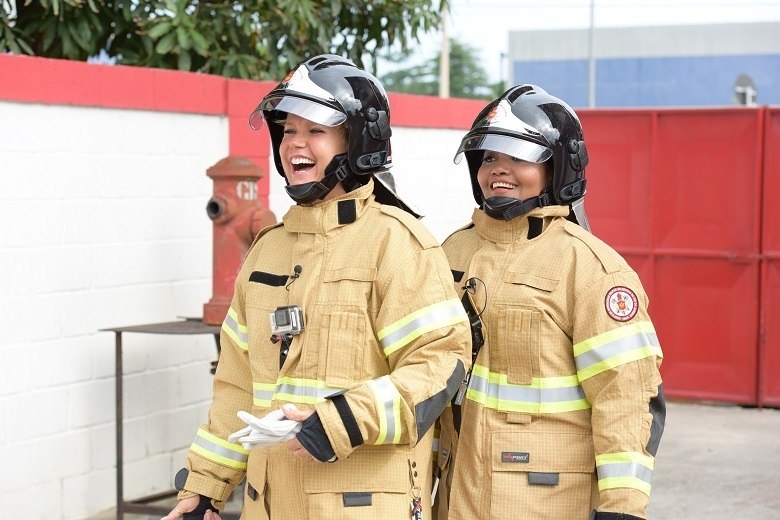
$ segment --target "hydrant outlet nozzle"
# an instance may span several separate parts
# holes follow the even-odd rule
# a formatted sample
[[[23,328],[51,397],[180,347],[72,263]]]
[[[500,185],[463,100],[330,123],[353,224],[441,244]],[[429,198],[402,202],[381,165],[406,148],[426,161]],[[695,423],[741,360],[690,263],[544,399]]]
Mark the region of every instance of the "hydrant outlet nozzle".
[[[206,212],[209,218],[214,221],[224,214],[226,205],[224,201],[217,197],[211,197],[207,203],[206,208]]]

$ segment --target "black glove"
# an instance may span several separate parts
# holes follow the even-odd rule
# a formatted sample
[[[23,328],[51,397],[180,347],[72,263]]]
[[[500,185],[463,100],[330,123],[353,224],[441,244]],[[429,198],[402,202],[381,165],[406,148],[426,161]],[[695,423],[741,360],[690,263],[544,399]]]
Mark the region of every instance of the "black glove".
[[[215,508],[214,508],[209,497],[199,495],[199,502],[197,506],[193,511],[183,514],[182,519],[185,520],[203,520],[204,515],[207,510],[212,510],[218,514],[220,512]]]
[[[206,511],[210,509],[218,514],[220,512],[211,505],[211,498],[199,495],[199,503],[193,511],[182,514],[182,520],[203,520],[203,517]],[[183,491],[187,480],[189,472],[188,468],[181,468],[174,477],[174,486],[176,490]]]
[[[627,514],[623,513],[607,512],[603,512],[593,511],[590,516],[591,520],[644,520],[642,518]]]
[[[302,427],[296,436],[301,445],[314,457],[321,462],[328,462],[335,461],[335,453],[328,438],[318,414],[315,412],[302,422]]]

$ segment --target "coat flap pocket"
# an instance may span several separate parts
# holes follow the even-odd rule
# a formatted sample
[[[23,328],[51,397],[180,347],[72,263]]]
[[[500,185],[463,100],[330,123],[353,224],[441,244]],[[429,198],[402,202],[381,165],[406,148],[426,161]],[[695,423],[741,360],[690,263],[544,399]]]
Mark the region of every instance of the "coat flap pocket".
[[[555,290],[559,284],[559,280],[547,278],[529,273],[513,272],[506,272],[503,282],[518,285],[524,285],[548,292]]]
[[[345,268],[333,269],[325,272],[323,278],[324,282],[332,282],[344,280],[365,281],[375,281],[377,271],[375,267],[343,267]]]
[[[409,472],[408,454],[394,446],[363,446],[346,459],[340,459],[332,464],[316,464],[307,466],[303,476],[303,488],[306,493],[381,492],[406,493],[411,487]]]
[[[491,458],[493,471],[552,472],[592,472],[595,468],[594,452],[590,435],[586,434],[542,432],[497,432],[492,434]]]

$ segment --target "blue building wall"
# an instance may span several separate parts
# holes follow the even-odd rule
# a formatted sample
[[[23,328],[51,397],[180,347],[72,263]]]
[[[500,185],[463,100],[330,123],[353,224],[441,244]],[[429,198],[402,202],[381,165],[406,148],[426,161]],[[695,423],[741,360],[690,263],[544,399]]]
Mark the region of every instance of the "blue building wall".
[[[752,78],[758,93],[756,103],[764,105],[780,105],[780,55],[746,55],[740,56],[714,56],[602,59],[596,61],[596,107],[729,106],[735,105],[734,82],[739,75],[746,74]],[[529,62],[513,61],[513,78],[515,83],[536,83],[574,107],[586,107],[588,103],[588,60],[550,60]]]

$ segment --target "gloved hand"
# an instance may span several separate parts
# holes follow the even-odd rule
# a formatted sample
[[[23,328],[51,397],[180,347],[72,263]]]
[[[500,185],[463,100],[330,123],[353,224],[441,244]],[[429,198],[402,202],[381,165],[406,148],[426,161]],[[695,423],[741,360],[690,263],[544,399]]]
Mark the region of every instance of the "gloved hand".
[[[254,447],[263,447],[290,440],[301,430],[301,423],[286,418],[282,410],[278,409],[270,412],[262,418],[258,418],[245,411],[238,411],[236,415],[249,426],[231,434],[228,438],[228,442],[240,442],[244,448],[248,450]]]

